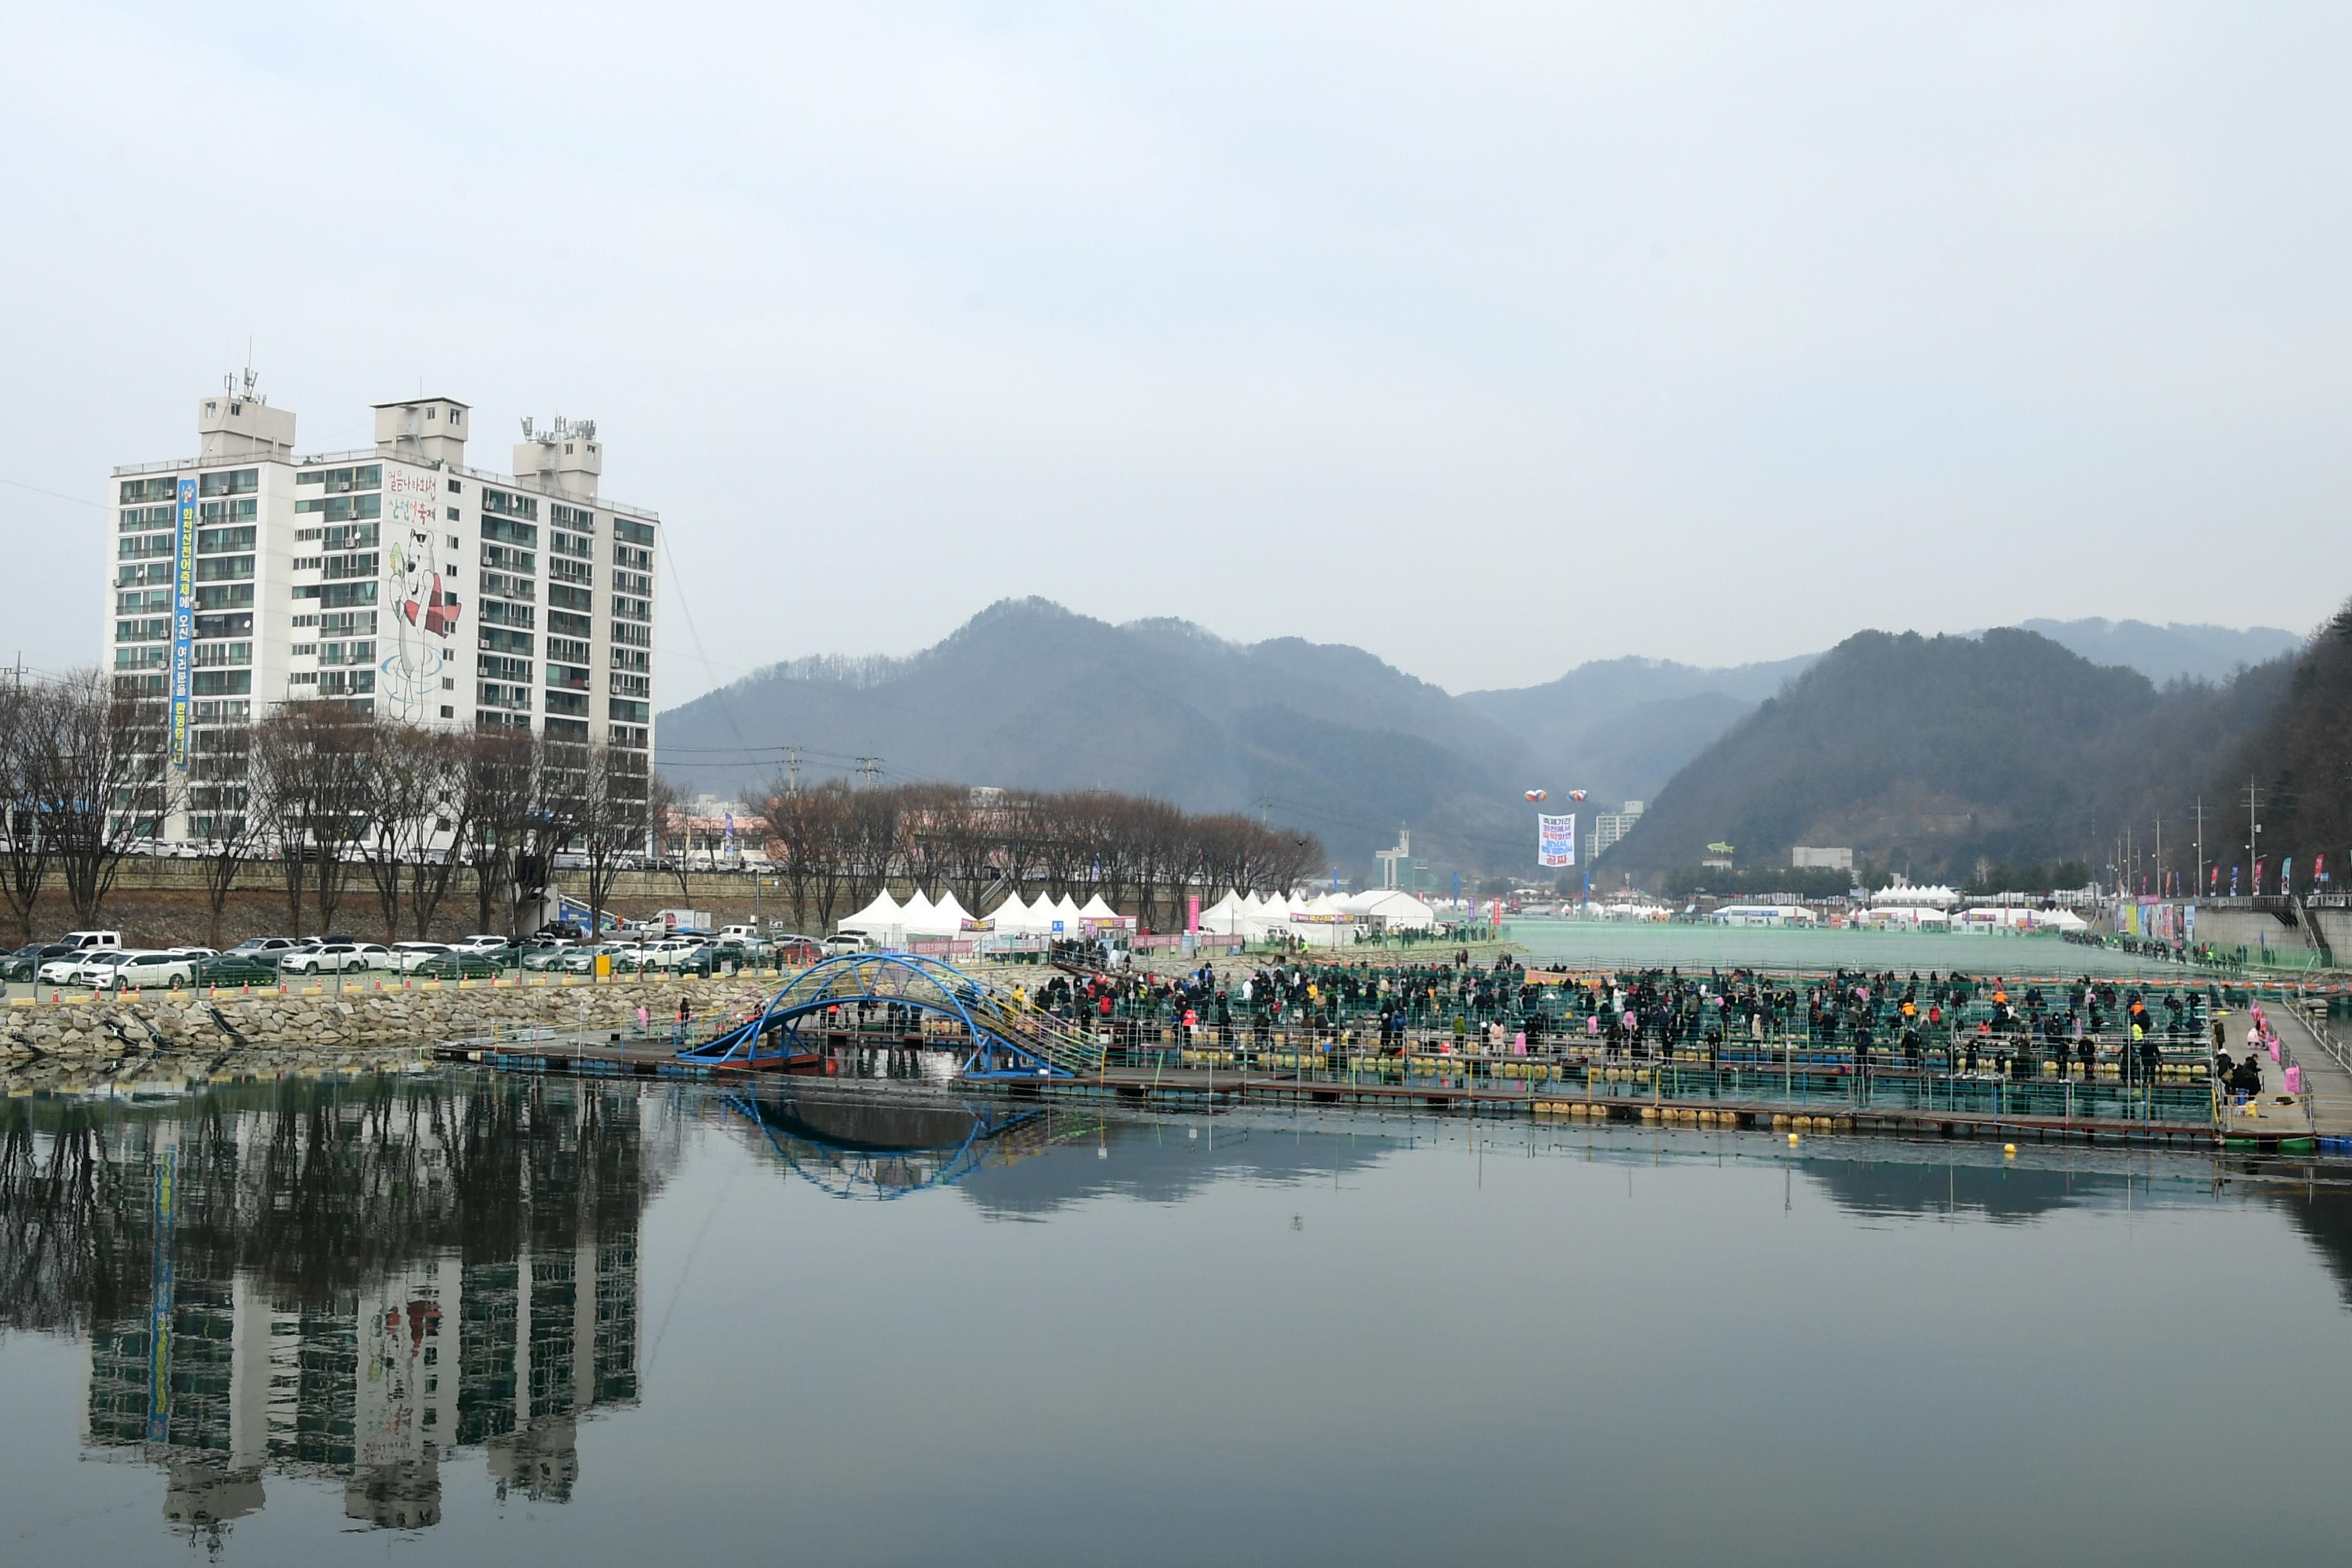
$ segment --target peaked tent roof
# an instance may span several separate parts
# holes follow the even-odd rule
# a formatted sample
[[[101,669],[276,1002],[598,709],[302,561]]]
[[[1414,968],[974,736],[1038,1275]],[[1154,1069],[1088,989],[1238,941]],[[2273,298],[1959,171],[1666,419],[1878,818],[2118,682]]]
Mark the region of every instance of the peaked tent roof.
[[[886,888],[865,908],[843,920],[844,926],[870,930],[897,928],[903,923],[904,912]]]
[[[1078,912],[1082,919],[1114,920],[1118,918],[1116,911],[1097,892]]]

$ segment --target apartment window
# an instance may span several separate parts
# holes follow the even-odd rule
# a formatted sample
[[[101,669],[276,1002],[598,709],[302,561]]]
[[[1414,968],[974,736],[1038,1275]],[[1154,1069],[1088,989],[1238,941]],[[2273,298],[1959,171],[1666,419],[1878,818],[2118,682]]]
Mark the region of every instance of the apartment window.
[[[323,563],[323,557],[319,556],[294,557],[291,562],[292,570],[299,571],[320,570]]]
[[[151,613],[168,613],[172,607],[172,595],[166,590],[139,590],[118,595],[116,607],[117,616],[133,616]]]
[[[538,503],[535,498],[513,494],[486,486],[481,494],[480,508],[487,514],[505,518],[513,518],[535,522],[538,516]]]
[[[650,646],[650,626],[625,622],[616,622],[613,624],[612,634],[614,642],[647,649]]]
[[[547,712],[551,715],[562,714],[585,718],[588,710],[587,698],[584,694],[552,689],[545,692],[545,704]]]
[[[583,588],[552,583],[549,587],[548,601],[551,605],[578,612],[584,616],[593,610],[593,594]]]
[[[482,678],[499,681],[527,683],[532,681],[534,667],[530,659],[508,658],[491,654],[478,654],[477,659],[478,672]]]
[[[480,563],[490,569],[536,575],[536,555],[530,552],[486,542],[481,547]]]
[[[649,673],[649,654],[645,650],[619,647],[610,649],[609,660],[613,669]]]
[[[649,573],[653,564],[650,550],[616,542],[614,550],[613,563],[617,566],[632,570]]]
[[[444,720],[448,720],[454,718],[454,710],[452,706],[444,703],[439,709],[439,717]]]
[[[551,609],[548,626],[551,633],[577,638],[585,639],[593,637],[592,625],[588,617]]]
[[[482,681],[478,683],[477,694],[478,707],[510,710],[528,712],[531,706],[530,689],[527,686]]]
[[[194,635],[199,639],[252,636],[254,614],[247,612],[236,614],[201,616],[194,617]]]
[[[646,724],[649,720],[649,704],[644,701],[608,697],[608,717],[613,720]]]
[[[137,620],[117,620],[114,639],[118,644],[168,641],[172,635],[172,623],[169,616]]]
[[[651,617],[650,600],[616,595],[612,599],[612,614],[617,619],[638,621],[649,621]]]
[[[559,531],[551,533],[550,547],[557,554],[572,556],[583,560],[593,559],[593,539],[585,536],[567,533]]]
[[[198,493],[201,498],[230,497],[256,493],[258,487],[258,468],[243,468],[235,470],[206,473],[199,476]]]
[[[335,495],[298,500],[295,504],[296,513],[319,515],[327,522],[346,522],[381,519],[382,498],[379,494]]]
[[[173,567],[170,561],[159,561],[144,564],[124,564],[118,569],[117,587],[127,587],[155,583],[167,583],[172,580]]]
[[[536,548],[539,531],[535,525],[501,517],[488,516],[483,520],[481,531],[484,539],[528,548]]]
[[[252,689],[252,675],[249,669],[231,670],[198,670],[192,677],[192,692],[197,696],[214,696],[249,695]]]
[[[347,610],[318,617],[321,629],[326,636],[373,636],[377,628],[377,616],[375,611],[355,611]]]
[[[318,675],[319,694],[323,698],[370,694],[374,690],[375,671],[372,669],[321,670]]]
[[[460,520],[460,511],[458,508],[454,506],[446,506],[445,510],[446,520],[449,521],[457,521]]]
[[[585,665],[591,658],[588,642],[551,635],[547,641],[546,655],[549,659]]]
[[[248,667],[252,661],[252,643],[240,641],[201,644],[194,648],[194,662],[196,668]]]
[[[377,601],[377,584],[373,581],[328,584],[321,586],[318,594],[323,608],[347,608],[362,605],[373,605]]]
[[[618,594],[649,597],[653,590],[651,577],[646,574],[615,569],[612,585]]]
[[[289,687],[299,686],[316,686],[319,678],[317,671],[296,671],[289,674],[288,680]]]
[[[585,720],[549,717],[543,722],[543,731],[550,739],[584,744],[589,741],[589,726]]]
[[[325,580],[331,581],[376,576],[381,560],[375,552],[365,552],[331,555],[323,558],[322,571]]]
[[[297,658],[311,657],[316,655],[319,645],[314,642],[293,644],[289,646],[289,652],[290,657]]]
[[[650,676],[615,671],[608,676],[610,694],[616,697],[648,699],[650,695]]]
[[[382,484],[382,465],[364,465],[355,467],[297,472],[297,486],[318,485],[329,495],[378,489]]]
[[[128,532],[171,528],[175,521],[175,508],[169,506],[125,508],[119,515],[120,531]]]
[[[450,479],[446,481],[448,493],[455,494],[462,493],[462,482],[455,479]]]
[[[125,561],[141,561],[172,555],[174,551],[173,536],[167,534],[143,534],[121,538],[118,546],[118,559]]]
[[[126,504],[151,501],[173,501],[176,496],[176,479],[170,476],[128,479],[121,482],[119,495],[120,503]]]
[[[320,616],[314,614],[307,614],[291,616],[290,626],[298,629],[317,627],[320,621]]]
[[[256,541],[256,528],[247,527],[201,529],[197,533],[196,549],[200,555],[254,551]]]
[[[485,626],[478,627],[478,648],[490,652],[530,656],[535,653],[535,637],[531,633]]]
[[[330,552],[375,548],[380,541],[380,524],[375,522],[362,522],[326,528],[320,531],[322,547]]]
[[[536,611],[530,605],[484,600],[479,605],[482,621],[488,624],[531,629],[536,626]]]
[[[486,571],[481,581],[483,593],[513,600],[530,601],[536,597],[536,584],[531,579],[511,577],[500,573]]]
[[[314,527],[299,529],[296,531],[295,538],[298,543],[321,541],[323,531],[321,527]]]
[[[195,564],[195,578],[199,583],[246,580],[254,576],[256,556],[249,554],[200,558]]]
[[[241,500],[203,502],[198,509],[198,521],[205,524],[247,522],[256,521],[257,503],[254,498]]]
[[[616,517],[614,521],[614,531],[616,537],[634,544],[651,546],[654,542],[654,531],[651,525]]]
[[[196,587],[194,596],[195,608],[201,611],[211,611],[251,608],[255,601],[255,588],[249,582],[233,584],[217,584]]]
[[[646,750],[649,743],[648,731],[645,728],[613,723],[608,730],[609,743],[613,746]]]
[[[593,532],[594,529],[594,512],[591,510],[572,507],[558,503],[551,505],[550,518],[551,525],[560,528],[572,528],[583,532]]]
[[[551,581],[593,587],[593,568],[589,563],[559,557],[551,557],[549,567]]]

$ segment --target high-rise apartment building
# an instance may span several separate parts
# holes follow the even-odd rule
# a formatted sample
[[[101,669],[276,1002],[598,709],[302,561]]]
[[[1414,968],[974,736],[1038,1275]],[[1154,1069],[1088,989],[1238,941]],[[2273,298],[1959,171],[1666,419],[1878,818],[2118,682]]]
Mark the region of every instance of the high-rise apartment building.
[[[559,420],[543,432],[525,419],[509,475],[466,466],[472,409],[450,397],[419,397],[375,405],[373,448],[299,455],[293,413],[257,397],[247,384],[199,400],[196,456],[115,468],[108,494],[114,544],[106,616],[106,665],[121,686],[170,701],[173,763],[187,785],[185,810],[163,836],[208,837],[213,817],[238,810],[243,795],[225,731],[290,700],[346,703],[384,718],[430,725],[534,730],[552,740],[604,744],[651,764],[654,589],[657,514],[597,496],[604,451],[593,422]]]
[[[1592,855],[1596,860],[1621,841],[1638,823],[1644,812],[1645,802],[1628,799],[1619,812],[1598,812],[1593,816]]]

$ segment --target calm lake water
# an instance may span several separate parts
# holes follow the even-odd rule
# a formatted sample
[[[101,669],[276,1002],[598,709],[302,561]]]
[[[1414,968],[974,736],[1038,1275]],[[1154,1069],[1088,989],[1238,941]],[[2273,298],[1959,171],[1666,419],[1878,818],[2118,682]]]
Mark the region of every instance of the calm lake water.
[[[2055,935],[1934,934],[1911,931],[1772,929],[1513,917],[1508,934],[1534,959],[1598,966],[1681,967],[1686,971],[1742,967],[1828,971],[1842,967],[1901,973],[1958,972],[1979,975],[2147,975],[2178,979],[2202,973],[2177,964],[2147,961],[2115,950],[2069,943]]]
[[[1847,1140],[1599,1130],[1364,1115],[1127,1121],[1010,1107],[465,1076],[230,1086],[155,1105],[14,1099],[0,1114],[0,1553],[12,1563],[672,1562],[1076,1563],[1759,1563],[1831,1564],[2337,1560],[2352,1514],[2342,1476],[2352,1453],[2352,1202],[2343,1189],[2224,1182],[2209,1161]]]

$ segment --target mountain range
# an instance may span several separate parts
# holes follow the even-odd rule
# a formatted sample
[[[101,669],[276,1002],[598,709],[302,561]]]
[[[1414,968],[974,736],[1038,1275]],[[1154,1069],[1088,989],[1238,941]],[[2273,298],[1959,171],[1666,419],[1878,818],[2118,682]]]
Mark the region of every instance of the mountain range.
[[[1171,618],[1112,625],[1031,598],[993,605],[935,646],[906,658],[813,657],[773,666],[662,713],[659,764],[688,791],[748,792],[782,770],[792,747],[806,779],[851,773],[868,757],[883,776],[1048,788],[1102,787],[1155,795],[1193,810],[1250,809],[1319,836],[1342,871],[1368,873],[1370,853],[1410,825],[1417,855],[1473,869],[1524,867],[1532,856],[1526,788],[1590,790],[1591,810],[1652,795],[1832,656],[1817,655],[1713,669],[1643,658],[1593,661],[1538,686],[1452,695],[1356,647],[1286,638],[1240,645]],[[2214,679],[2301,641],[2288,632],[2093,621],[2034,624],[2033,643],[2117,665],[2153,698],[2157,682]],[[1676,805],[1639,837],[1677,847]],[[2000,637],[1931,639],[1955,647]]]

